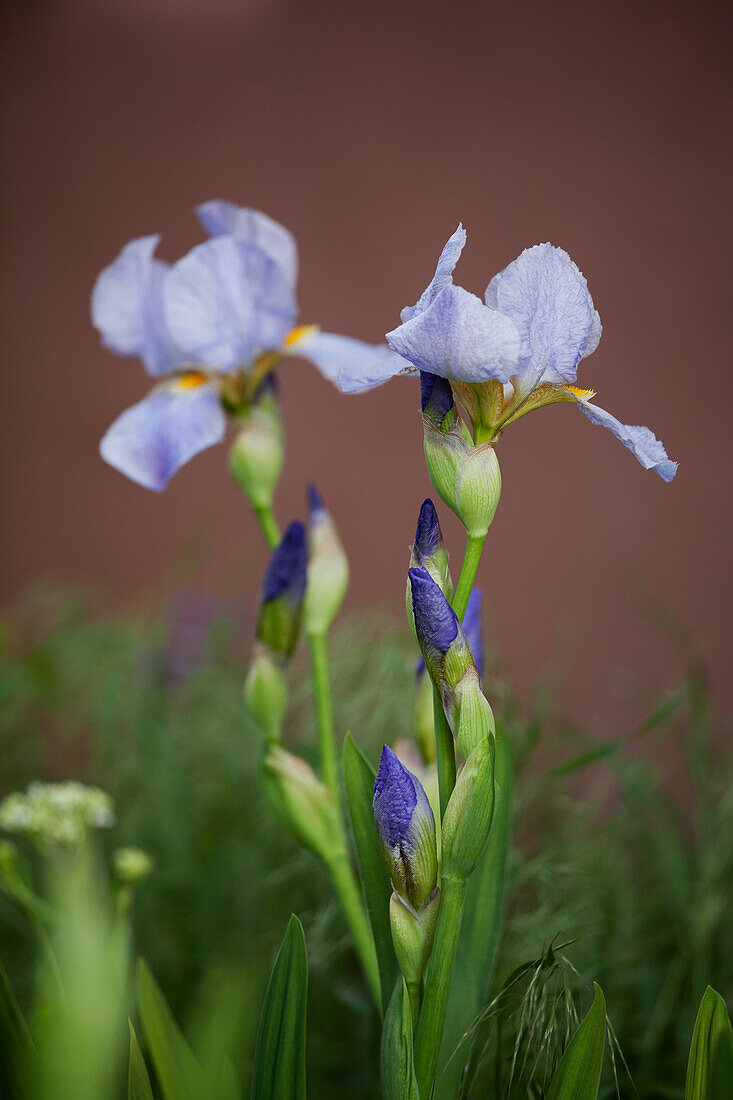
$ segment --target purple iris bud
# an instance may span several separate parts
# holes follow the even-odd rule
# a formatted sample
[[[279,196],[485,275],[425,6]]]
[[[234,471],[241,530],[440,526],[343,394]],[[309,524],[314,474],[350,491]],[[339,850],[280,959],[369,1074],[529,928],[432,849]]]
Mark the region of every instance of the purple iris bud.
[[[308,557],[305,528],[302,523],[297,521],[290,524],[271,556],[262,586],[262,599],[257,627],[258,640],[280,655],[290,657],[298,641],[303,600],[305,594]]]
[[[385,744],[375,782],[373,803],[375,823],[385,859],[395,891],[416,909],[420,908],[435,888],[437,876],[437,859],[434,816],[427,796],[417,777],[404,766],[393,751]]]
[[[318,518],[318,513],[326,512],[322,496],[317,488],[314,484],[309,484],[307,488],[308,503],[310,516],[311,521]]]
[[[440,675],[439,670],[445,656],[459,634],[460,627],[456,616],[439,587],[425,568],[411,568],[408,573],[412,596],[412,606],[417,637],[425,663],[433,679]]]
[[[430,558],[443,544],[442,534],[436,510],[431,499],[427,498],[423,503],[420,509],[413,546],[414,555],[421,558]]]
[[[424,371],[420,371],[421,407],[423,414],[440,426],[454,405],[453,393],[450,382],[446,379],[434,374]]]
[[[475,587],[470,594],[462,624],[479,676],[483,674],[484,653],[481,616],[482,610],[482,591]]]

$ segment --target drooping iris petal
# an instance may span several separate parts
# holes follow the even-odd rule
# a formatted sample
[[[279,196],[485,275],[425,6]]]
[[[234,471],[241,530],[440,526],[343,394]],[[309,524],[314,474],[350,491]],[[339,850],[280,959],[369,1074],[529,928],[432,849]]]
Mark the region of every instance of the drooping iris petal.
[[[650,429],[644,426],[625,425],[610,413],[586,400],[578,400],[578,407],[594,425],[605,427],[626,447],[630,450],[645,469],[651,469],[667,482],[673,480],[678,468],[678,463],[669,459],[664,446],[656,437]]]
[[[467,234],[461,223],[446,243],[439,258],[434,276],[416,304],[410,307],[404,307],[401,312],[400,318],[403,323],[425,311],[433,302],[442,289],[452,284],[452,274],[466,241]]]
[[[122,250],[114,262],[103,270],[96,280],[91,297],[92,322],[101,335],[103,345],[119,355],[139,357],[150,375],[157,376],[168,374],[185,360],[169,334],[163,314],[162,284],[170,265],[154,258],[154,253],[160,239],[157,234],[130,241]]]
[[[482,609],[482,593],[479,588],[475,588],[471,591],[468,601],[462,624],[474,661],[480,677],[483,673],[483,667],[484,653],[481,615]]]
[[[602,332],[600,317],[595,308],[584,277],[577,266],[564,250],[546,243],[529,248],[492,279],[487,288],[485,298],[487,305],[512,319],[520,335],[521,341],[520,361],[516,376],[521,394],[530,393],[540,382],[571,383],[575,381],[578,362],[596,349]]]
[[[163,298],[166,323],[177,344],[195,361],[217,370],[226,371],[250,362],[260,351],[278,349],[296,317],[296,305],[292,291],[277,264],[260,249],[231,235],[216,237],[196,247],[171,268],[164,281]]]
[[[297,340],[288,342],[287,349],[293,353],[309,359],[328,380],[332,382],[344,393],[358,392],[372,388],[403,372],[410,371],[411,365],[384,345],[374,345],[352,338],[330,333],[324,333],[313,327],[308,327]]]
[[[212,237],[228,234],[232,234],[245,242],[256,246],[278,265],[290,288],[295,288],[298,271],[298,257],[296,241],[290,231],[270,217],[254,209],[240,207],[233,203],[222,200],[212,200],[198,206],[195,212],[205,231]]]
[[[442,290],[427,309],[387,334],[387,340],[390,347],[422,371],[466,382],[479,382],[493,378],[505,383],[516,371],[519,353],[519,337],[513,322],[499,312],[484,305],[479,298],[460,287],[451,285]]]
[[[174,383],[154,390],[142,401],[126,410],[114,421],[101,441],[100,452],[104,460],[135,482],[151,490],[162,491],[176,471],[198,453],[223,439],[227,421],[217,393],[210,385],[204,384],[191,388]]]

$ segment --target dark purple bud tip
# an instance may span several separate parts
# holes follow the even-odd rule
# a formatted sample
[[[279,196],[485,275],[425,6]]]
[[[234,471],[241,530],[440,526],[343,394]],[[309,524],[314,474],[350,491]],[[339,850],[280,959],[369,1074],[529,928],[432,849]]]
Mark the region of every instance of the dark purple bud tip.
[[[253,396],[253,403],[257,404],[269,395],[275,398],[279,397],[279,386],[277,378],[274,371],[270,371],[261,381],[257,387]]]
[[[440,376],[421,371],[420,376],[421,400],[421,407],[423,412],[438,424],[441,424],[445,417],[454,405],[453,395],[450,382]]]
[[[482,628],[482,591],[478,588],[474,588],[471,592],[462,624],[463,629],[468,641],[474,661],[480,677],[482,676],[484,656]]]
[[[381,842],[389,848],[395,848],[404,843],[408,836],[413,815],[417,802],[416,781],[408,769],[404,767],[392,749],[385,745],[383,748],[378,771],[375,779],[373,804],[375,821]]]
[[[296,521],[290,524],[271,556],[267,569],[263,585],[263,601],[268,602],[283,596],[296,605],[302,602],[306,585],[307,555],[306,533],[303,523]]]
[[[417,636],[423,656],[430,667],[430,657],[443,657],[458,634],[459,626],[456,616],[443,594],[426,569],[422,568],[413,568],[408,571],[412,594],[412,603]]]
[[[314,514],[320,511],[325,511],[323,500],[318,490],[314,484],[309,484],[307,488],[307,492],[309,511],[312,519]]]
[[[420,560],[432,557],[435,552],[442,546],[442,535],[436,510],[431,500],[427,498],[423,503],[420,509],[413,546],[414,555]]]

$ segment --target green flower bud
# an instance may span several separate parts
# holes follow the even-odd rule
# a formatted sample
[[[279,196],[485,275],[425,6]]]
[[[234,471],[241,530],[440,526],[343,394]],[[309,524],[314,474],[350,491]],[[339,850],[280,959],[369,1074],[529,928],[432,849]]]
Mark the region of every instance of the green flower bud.
[[[287,658],[292,655],[299,637],[302,608],[306,585],[307,553],[305,529],[302,523],[296,521],[290,524],[270,557],[262,588],[262,595],[257,624],[257,639],[275,652]]]
[[[263,787],[273,809],[284,826],[305,846],[327,861],[339,855],[343,849],[339,839],[341,834],[338,810],[328,790],[306,762],[277,746],[270,746],[263,762],[262,779]]]
[[[495,722],[492,709],[481,689],[478,674],[475,668],[467,671],[456,686],[450,705],[446,712],[451,729],[463,755],[466,759],[477,745],[495,733]]]
[[[446,423],[453,421],[447,431],[437,427],[427,416],[423,415],[424,437],[424,450],[427,468],[432,483],[437,493],[448,507],[458,515],[455,492],[457,468],[471,446],[471,439],[467,427],[455,411],[446,418]]]
[[[390,922],[393,942],[398,963],[406,981],[416,983],[420,981],[432,949],[440,899],[440,892],[437,886],[420,909],[416,910],[395,891],[390,898]]]
[[[246,705],[260,726],[268,740],[275,743],[280,740],[289,697],[284,658],[262,644],[256,643],[252,659],[244,687],[244,693]]]
[[[261,385],[250,407],[236,420],[241,426],[234,440],[230,453],[230,470],[239,487],[256,510],[271,507],[275,490],[282,470],[285,455],[284,434],[278,403],[274,375],[270,374]]]
[[[443,874],[463,879],[470,875],[479,861],[488,839],[493,819],[495,800],[494,765],[495,751],[495,740],[493,736],[480,742],[469,755],[457,778],[456,784],[447,805],[442,824],[442,848]]]
[[[457,464],[455,479],[455,511],[465,526],[469,537],[484,537],[488,531],[499,503],[501,491],[501,476],[497,457],[493,445],[487,442],[468,449]]]
[[[308,535],[309,553],[306,590],[303,608],[303,628],[307,634],[319,634],[327,631],[339,610],[347,590],[349,577],[348,561],[331,516],[324,507],[321,497],[314,486],[309,486],[310,521]]]
[[[144,880],[151,873],[153,866],[153,861],[147,852],[137,847],[124,847],[115,850],[113,854],[114,870],[118,879],[125,884],[137,884]]]

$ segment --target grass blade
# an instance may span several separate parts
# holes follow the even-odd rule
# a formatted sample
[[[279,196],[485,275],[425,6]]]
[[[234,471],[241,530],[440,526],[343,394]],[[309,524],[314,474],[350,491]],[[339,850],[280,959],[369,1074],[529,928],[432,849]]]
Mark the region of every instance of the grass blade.
[[[688,1064],[685,1094],[685,1100],[725,1100],[733,1095],[730,1075],[733,1058],[733,1038],[730,1021],[724,1000],[712,987],[708,986],[700,1004],[693,1033]]]
[[[203,1074],[193,1053],[176,1023],[161,991],[145,962],[140,959],[137,976],[138,1004],[147,1044],[165,1100],[199,1100],[206,1092]]]
[[[302,927],[297,917],[292,914],[268,984],[263,1005],[255,1052],[251,1100],[306,1100],[306,1017],[308,972],[305,940]]]
[[[391,886],[378,841],[372,807],[375,772],[351,736],[347,733],[343,751],[343,773],[348,808],[367,911],[375,943],[379,969],[383,1012],[387,1009],[399,973],[392,942],[389,916],[389,905]]]
[[[564,1052],[548,1094],[548,1100],[596,1100],[599,1088],[606,1034],[606,1014],[605,999],[601,988],[594,983],[595,994],[593,1004]]]
[[[128,1100],[153,1100],[153,1094],[147,1070],[132,1023],[129,1021],[130,1040],[128,1083]]]

